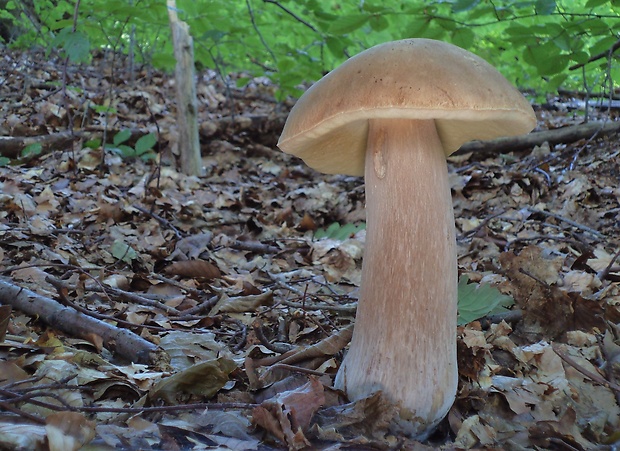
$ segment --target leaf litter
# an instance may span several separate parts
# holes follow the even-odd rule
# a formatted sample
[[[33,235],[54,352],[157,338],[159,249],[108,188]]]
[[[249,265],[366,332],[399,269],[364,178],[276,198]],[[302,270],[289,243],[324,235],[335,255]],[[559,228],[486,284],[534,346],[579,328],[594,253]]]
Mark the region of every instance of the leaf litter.
[[[215,73],[201,73],[198,92],[205,177],[186,177],[170,167],[176,150],[173,79],[149,69],[141,69],[133,85],[115,60],[100,54],[91,64],[67,73],[69,85],[83,87],[64,96],[55,83],[62,79],[62,62],[7,50],[0,89],[0,136],[21,137],[65,133],[72,125],[78,139],[58,146],[44,144],[42,153],[0,167],[0,266],[4,282],[0,294],[0,446],[13,449],[235,449],[533,449],[613,449],[620,440],[620,265],[619,260],[620,156],[616,137],[536,148],[529,152],[480,158],[475,154],[455,155],[449,162],[457,230],[461,284],[466,284],[457,339],[460,381],[457,400],[437,432],[424,444],[403,437],[395,423],[395,407],[379,393],[352,404],[330,386],[352,331],[365,234],[363,179],[317,174],[295,159],[274,148],[290,104],[276,104],[266,80],[256,79],[243,88],[225,87]],[[33,293],[50,302],[46,308],[74,309],[161,350],[160,354],[121,345],[125,336],[109,337],[106,330],[67,327],[65,316],[56,317],[50,329],[44,315],[7,308],[12,299]],[[150,132],[158,137],[159,160],[148,162],[83,145],[89,139],[106,137],[109,143],[123,130],[131,130],[128,147]],[[577,116],[537,109],[541,130],[580,120]],[[102,104],[115,107],[103,115]]]

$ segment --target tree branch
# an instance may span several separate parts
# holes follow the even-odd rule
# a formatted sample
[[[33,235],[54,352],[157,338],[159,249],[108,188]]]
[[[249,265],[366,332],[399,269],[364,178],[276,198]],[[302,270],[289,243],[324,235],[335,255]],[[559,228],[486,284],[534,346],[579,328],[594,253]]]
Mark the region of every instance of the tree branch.
[[[529,149],[547,142],[552,145],[562,143],[570,143],[589,138],[596,134],[599,137],[620,132],[620,122],[592,122],[588,123],[564,127],[552,130],[547,130],[514,137],[505,137],[488,141],[474,141],[464,144],[455,154],[462,154],[470,152],[487,154],[506,153],[516,151]]]
[[[10,305],[14,308],[29,315],[38,317],[50,326],[73,336],[81,337],[90,341],[95,334],[102,338],[104,346],[117,354],[121,357],[137,363],[145,363],[164,366],[170,361],[166,353],[157,346],[126,329],[120,329],[110,324],[85,315],[72,308],[64,306],[54,300],[0,279],[0,304]]]

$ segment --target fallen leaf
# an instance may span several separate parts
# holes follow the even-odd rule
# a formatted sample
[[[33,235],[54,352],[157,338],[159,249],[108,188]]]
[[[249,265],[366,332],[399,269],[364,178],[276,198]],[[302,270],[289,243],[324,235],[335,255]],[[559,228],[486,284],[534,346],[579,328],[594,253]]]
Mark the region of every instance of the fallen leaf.
[[[177,405],[180,401],[179,396],[190,394],[208,398],[213,397],[229,380],[229,375],[233,370],[237,368],[237,363],[227,358],[222,357],[212,360],[199,363],[186,369],[164,378],[153,387],[149,393],[149,397],[154,400],[160,398],[170,405]]]
[[[298,450],[311,445],[305,434],[315,413],[325,402],[322,384],[315,378],[311,377],[307,383],[297,389],[281,393],[272,398],[264,401],[252,411],[252,422],[266,430],[287,446],[291,450]]]
[[[204,278],[208,280],[218,278],[222,275],[217,266],[205,260],[186,260],[184,261],[175,261],[165,268],[165,273],[169,275],[175,275],[190,278]]]
[[[50,451],[76,451],[93,440],[95,436],[95,422],[87,420],[84,415],[78,412],[58,412],[50,414],[46,418],[46,426],[47,438]]]

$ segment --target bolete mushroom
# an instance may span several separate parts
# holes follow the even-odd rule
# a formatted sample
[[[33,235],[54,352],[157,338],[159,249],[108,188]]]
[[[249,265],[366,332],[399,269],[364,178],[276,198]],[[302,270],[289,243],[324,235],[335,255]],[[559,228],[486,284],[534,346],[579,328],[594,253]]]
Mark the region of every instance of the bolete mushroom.
[[[500,73],[480,57],[453,45],[429,39],[408,39],[378,45],[353,57],[318,81],[299,99],[289,115],[278,144],[283,151],[300,157],[312,168],[329,174],[365,175],[367,226],[361,286],[353,336],[348,352],[336,376],[335,385],[345,391],[350,399],[358,400],[380,390],[401,407],[400,418],[410,425],[410,436],[425,438],[447,413],[454,401],[457,387],[456,330],[457,306],[457,269],[454,221],[446,158],[466,142],[528,133],[536,126],[536,119],[530,104]]]

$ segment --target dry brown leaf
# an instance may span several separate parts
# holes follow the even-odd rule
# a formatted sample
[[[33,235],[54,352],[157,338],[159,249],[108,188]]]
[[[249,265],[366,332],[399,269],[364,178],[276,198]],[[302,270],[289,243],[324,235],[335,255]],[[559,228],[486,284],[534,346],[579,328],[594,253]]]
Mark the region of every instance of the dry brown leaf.
[[[322,384],[315,378],[311,377],[306,384],[294,390],[284,392],[264,401],[252,411],[252,422],[262,427],[282,442],[287,445],[290,450],[298,450],[311,445],[304,434],[307,430],[315,413],[325,402]]]
[[[229,381],[229,375],[233,370],[237,368],[237,364],[228,358],[220,357],[220,358],[199,363],[172,375],[164,378],[153,387],[149,393],[149,397],[154,400],[161,398],[168,404],[175,405],[180,402],[180,397],[188,394],[211,398]]]
[[[262,294],[232,297],[226,295],[222,296],[215,306],[211,310],[208,315],[212,316],[221,313],[233,313],[254,312],[260,306],[273,304],[273,291],[267,291]]]
[[[184,261],[178,261],[174,262],[165,268],[165,273],[169,275],[175,275],[190,278],[204,278],[208,280],[221,277],[221,273],[218,267],[208,261],[202,260],[186,260]]]
[[[87,420],[84,415],[78,412],[57,412],[46,416],[46,429],[48,442],[50,451],[76,451],[94,439],[95,435],[95,422]]]
[[[370,396],[351,403],[329,407],[318,412],[311,430],[312,436],[324,440],[330,440],[354,444],[367,444],[373,441],[384,446],[389,446],[389,441],[386,437],[392,427],[398,427],[395,421],[398,417],[399,407],[389,400],[382,392],[378,391]]]
[[[29,423],[22,424],[18,423],[1,421],[0,424],[0,449],[15,450],[46,450],[45,444],[46,436],[46,428],[42,426]]]

